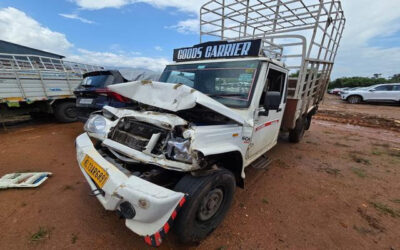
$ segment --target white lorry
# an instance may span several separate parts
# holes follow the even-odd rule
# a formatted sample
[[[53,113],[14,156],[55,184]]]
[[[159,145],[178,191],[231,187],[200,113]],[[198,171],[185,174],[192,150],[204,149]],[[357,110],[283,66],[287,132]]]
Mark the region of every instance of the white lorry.
[[[12,117],[24,114],[49,113],[53,113],[58,120],[62,122],[71,122],[76,120],[75,97],[73,93],[74,89],[79,85],[82,80],[82,75],[87,72],[103,69],[102,67],[65,61],[61,59],[52,58],[36,55],[4,54],[0,53],[0,122],[8,121]]]
[[[297,143],[310,125],[310,121],[325,93],[345,22],[340,1],[314,1],[316,4],[306,5],[303,0],[281,1],[240,1],[214,0],[201,7],[201,37],[217,36],[221,41],[202,43],[193,47],[174,50],[174,63],[166,67],[159,81],[139,81],[110,86],[109,90],[132,101],[132,107],[120,109],[105,106],[102,111],[93,114],[85,125],[85,132],[76,139],[77,158],[80,168],[92,191],[106,210],[116,211],[126,222],[127,227],[144,238],[149,245],[158,246],[172,227],[181,242],[197,242],[209,235],[221,222],[231,206],[235,188],[244,186],[245,169],[276,145],[280,131],[288,131],[290,140]],[[311,31],[311,36],[306,36],[306,31]],[[293,64],[296,58],[298,65]]]

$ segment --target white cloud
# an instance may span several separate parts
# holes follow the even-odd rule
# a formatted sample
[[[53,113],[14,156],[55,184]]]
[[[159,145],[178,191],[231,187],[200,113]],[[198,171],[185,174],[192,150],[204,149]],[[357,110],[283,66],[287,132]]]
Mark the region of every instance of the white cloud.
[[[192,1],[184,0],[72,0],[80,7],[84,9],[95,10],[106,8],[120,8],[126,5],[137,3],[146,3],[158,8],[162,8],[171,7],[176,8],[181,11],[187,12],[198,13],[202,4],[207,1],[203,0],[190,0]]]
[[[74,45],[68,41],[65,35],[61,33],[52,31],[48,28],[43,26],[35,20],[19,10],[11,7],[0,9],[0,39],[16,43],[35,48],[55,53],[65,54]]]
[[[83,23],[92,24],[95,22],[90,20],[89,20],[85,18],[78,16],[80,15],[74,14],[66,14],[60,13],[59,15],[61,16],[69,19],[73,19],[81,21]]]
[[[55,53],[59,53],[67,56],[67,60],[103,66],[118,67],[124,67],[143,68],[157,71],[161,71],[165,65],[170,62],[165,58],[152,58],[140,56],[140,52],[127,52],[122,50],[118,44],[111,45],[112,52],[99,52],[76,48],[69,42],[64,34],[52,31],[48,28],[44,27],[34,19],[28,16],[23,12],[14,8],[9,8],[0,9],[0,39],[27,46]]]
[[[199,28],[200,23],[199,19],[189,19],[182,21],[178,22],[178,24],[170,26],[169,26],[164,27],[168,29],[172,29],[176,30],[181,33],[186,34],[198,34],[200,29]]]
[[[400,72],[400,47],[398,43],[392,43],[392,46],[387,47],[382,47],[370,45],[372,39],[383,38],[394,34],[400,31],[400,1],[384,0],[379,1],[369,0],[354,0],[350,1],[342,1],[347,21],[343,37],[334,68],[332,77],[335,78],[345,76],[371,76],[375,73],[382,73],[387,77]]]
[[[132,56],[124,54],[113,53],[109,52],[101,52],[91,51],[83,49],[78,49],[79,54],[72,55],[66,58],[70,61],[85,63],[88,64],[94,64],[104,66],[120,67],[141,68],[149,69],[155,71],[162,71],[166,64],[171,63],[165,58],[160,58],[138,57]]]
[[[156,46],[153,48],[157,51],[163,51],[163,48],[160,46]]]

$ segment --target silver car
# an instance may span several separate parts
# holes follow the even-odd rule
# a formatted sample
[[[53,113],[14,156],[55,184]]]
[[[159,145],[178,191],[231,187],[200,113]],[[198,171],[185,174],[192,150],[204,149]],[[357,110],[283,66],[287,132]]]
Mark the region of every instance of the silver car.
[[[347,101],[352,104],[355,104],[363,102],[387,102],[400,103],[400,83],[396,83],[392,84],[381,84],[375,85],[368,87],[355,89],[341,92],[341,99]]]

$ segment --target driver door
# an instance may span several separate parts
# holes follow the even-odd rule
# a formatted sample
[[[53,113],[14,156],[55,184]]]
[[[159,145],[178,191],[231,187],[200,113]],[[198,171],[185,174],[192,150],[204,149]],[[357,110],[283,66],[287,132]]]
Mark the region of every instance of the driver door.
[[[259,157],[258,156],[271,148],[276,144],[279,133],[286,102],[286,81],[287,76],[285,72],[280,71],[279,67],[272,65],[271,64],[267,75],[267,79],[260,99],[258,108],[255,115],[255,124],[253,131],[251,142],[248,153],[249,158]],[[267,96],[269,91],[274,92],[280,92],[280,101],[279,108],[271,109],[267,113],[264,107],[264,100]]]

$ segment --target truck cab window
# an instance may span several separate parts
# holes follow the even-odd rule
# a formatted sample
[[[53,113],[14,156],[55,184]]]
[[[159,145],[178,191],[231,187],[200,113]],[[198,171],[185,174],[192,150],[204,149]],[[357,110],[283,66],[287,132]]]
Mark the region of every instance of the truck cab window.
[[[280,100],[282,100],[282,97],[284,93],[284,86],[286,75],[285,73],[272,69],[270,69],[268,73],[267,80],[259,103],[260,107],[263,106],[265,98],[266,98],[267,94],[267,92],[279,92],[280,94]]]

